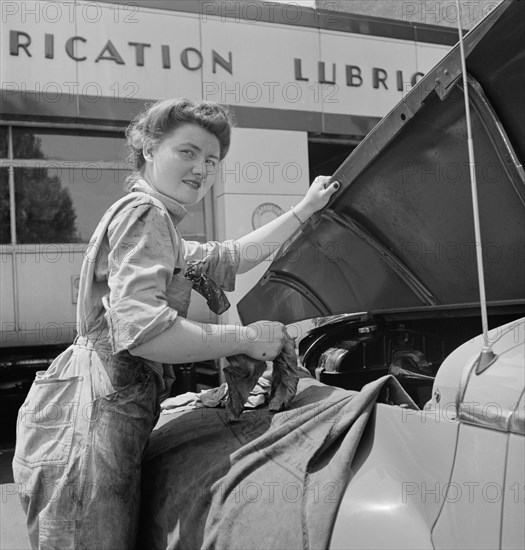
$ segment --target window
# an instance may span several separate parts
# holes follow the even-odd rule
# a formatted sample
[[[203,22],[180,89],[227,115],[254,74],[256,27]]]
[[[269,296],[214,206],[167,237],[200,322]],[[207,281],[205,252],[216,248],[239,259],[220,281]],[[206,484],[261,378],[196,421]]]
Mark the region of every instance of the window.
[[[87,243],[106,209],[125,194],[124,182],[133,167],[127,161],[126,143],[122,133],[74,129],[56,129],[0,126],[0,244],[61,243]],[[190,208],[188,214],[179,227],[184,238],[203,242],[212,237],[206,233],[211,227],[209,199]],[[13,236],[10,218],[12,202],[16,218]],[[9,157],[9,143],[11,143],[13,154]],[[10,177],[14,193],[10,194]]]
[[[339,136],[317,135],[315,136],[310,136],[308,142],[309,166],[310,182],[320,175],[332,175],[336,170],[346,159],[356,146],[359,140]]]
[[[122,170],[101,169],[95,166],[80,168],[64,166],[45,168],[14,168],[15,190],[16,225],[17,243],[23,244],[36,243],[87,243],[104,212],[113,203],[125,194],[123,187],[126,173]]]
[[[7,168],[0,168],[0,244],[7,244],[11,242],[10,219],[10,206],[9,195],[8,172]]]
[[[81,134],[77,131],[61,131],[41,129],[12,128],[14,158],[29,159],[84,161],[104,161],[116,163],[125,163],[127,154],[125,140],[122,134],[94,131],[85,131]]]
[[[0,126],[0,158],[7,158],[8,154],[7,128],[5,127]]]

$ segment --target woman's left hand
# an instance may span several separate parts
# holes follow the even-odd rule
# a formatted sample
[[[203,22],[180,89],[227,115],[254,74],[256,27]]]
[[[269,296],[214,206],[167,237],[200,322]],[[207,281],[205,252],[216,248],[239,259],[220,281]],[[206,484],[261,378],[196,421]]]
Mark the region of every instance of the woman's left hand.
[[[309,188],[305,196],[299,204],[293,209],[301,211],[308,217],[319,210],[325,207],[331,196],[341,187],[338,181],[330,181],[332,176],[317,176]]]

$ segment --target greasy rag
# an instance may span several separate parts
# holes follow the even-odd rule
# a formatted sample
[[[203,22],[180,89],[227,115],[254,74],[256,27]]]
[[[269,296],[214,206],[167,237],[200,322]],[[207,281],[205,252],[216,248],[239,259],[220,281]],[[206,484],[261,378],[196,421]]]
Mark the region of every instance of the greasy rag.
[[[163,416],[153,433],[143,464],[143,489],[139,546],[150,550],[169,549],[299,549],[328,547],[336,513],[350,474],[352,460],[375,402],[389,389],[391,401],[416,407],[393,376],[386,376],[365,386],[359,393],[324,385],[305,372],[301,372],[297,392],[288,409],[273,414],[266,408],[244,411],[239,422],[229,423],[225,409],[205,408]]]
[[[229,421],[233,422],[239,419],[245,404],[252,390],[267,367],[266,362],[261,360],[256,360],[243,354],[226,357],[230,365],[224,369],[224,373],[228,388],[226,407]],[[295,351],[294,340],[286,334],[285,342],[282,350],[273,363],[273,373],[269,407],[271,411],[279,411],[288,406],[296,392],[298,377],[297,357]],[[220,315],[229,308],[230,304],[224,292],[213,280],[204,274],[207,262],[206,258],[202,260],[190,262],[185,277],[192,282],[193,289],[204,297],[210,310]]]
[[[241,354],[225,358],[231,364],[223,369],[224,374],[228,387],[228,397],[226,405],[227,417],[230,422],[238,420],[252,390],[267,367],[266,362],[253,359],[245,355]],[[294,342],[287,334],[285,342],[279,355],[274,359],[273,363],[269,410],[273,412],[279,411],[288,407],[296,393],[299,377],[299,372]]]

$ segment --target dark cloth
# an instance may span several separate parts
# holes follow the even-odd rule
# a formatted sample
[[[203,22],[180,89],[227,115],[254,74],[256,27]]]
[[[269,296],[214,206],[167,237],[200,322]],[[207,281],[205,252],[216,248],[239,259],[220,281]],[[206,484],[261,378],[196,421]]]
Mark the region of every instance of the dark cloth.
[[[227,417],[230,422],[238,420],[243,410],[248,397],[267,367],[266,362],[257,360],[241,354],[225,358],[231,364],[223,369],[224,374],[228,387],[228,398],[226,403]],[[276,412],[288,407],[296,393],[299,377],[299,371],[294,340],[287,336],[280,354],[273,361],[269,411]]]
[[[203,272],[208,261],[205,257],[205,260],[189,262],[185,277],[192,282],[192,288],[206,299],[209,309],[213,312],[219,315],[228,310],[231,305],[224,292],[214,281],[203,273]]]
[[[246,402],[252,390],[261,376],[267,368],[266,362],[253,359],[243,354],[232,356],[226,358],[229,363],[223,370],[228,389],[228,394],[226,403],[227,417],[228,421],[231,422],[238,420],[242,413]]]
[[[143,465],[143,492],[140,525],[140,547],[151,550],[170,549],[269,549],[324,548],[328,546],[339,503],[349,478],[351,462],[370,414],[379,396],[388,391],[390,400],[417,408],[392,376],[386,376],[365,386],[359,393],[323,385],[305,372],[299,381],[297,394],[288,409],[272,414],[267,408],[245,411],[237,423],[228,423],[226,410],[205,408],[163,417],[152,434]]]

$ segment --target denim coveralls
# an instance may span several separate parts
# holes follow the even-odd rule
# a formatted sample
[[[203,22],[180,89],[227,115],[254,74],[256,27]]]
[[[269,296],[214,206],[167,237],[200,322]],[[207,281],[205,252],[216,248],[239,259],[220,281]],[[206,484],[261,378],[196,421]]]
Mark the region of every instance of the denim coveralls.
[[[150,188],[144,180],[138,179],[129,194],[108,209],[94,233],[82,266],[77,312],[78,336],[73,344],[54,361],[47,370],[38,373],[18,416],[16,448],[13,463],[14,478],[19,487],[32,547],[44,549],[134,549],[140,501],[141,459],[158,415],[160,400],[168,395],[173,376],[172,366],[132,356],[128,351],[158,335],[173,325],[178,315],[186,316],[193,284],[184,277],[188,261],[206,259],[204,273],[225,290],[232,291],[240,257],[234,241],[201,243],[184,241],[176,227],[187,212],[180,204]]]

